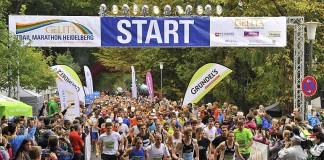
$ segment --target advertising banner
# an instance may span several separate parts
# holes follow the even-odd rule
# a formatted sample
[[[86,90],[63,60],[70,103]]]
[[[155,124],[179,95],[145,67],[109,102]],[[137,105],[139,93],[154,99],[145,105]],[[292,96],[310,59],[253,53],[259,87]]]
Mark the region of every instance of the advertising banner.
[[[87,95],[88,94],[93,94],[93,85],[92,76],[90,70],[87,66],[84,66],[85,77],[86,79],[86,83],[88,91]]]
[[[252,160],[268,160],[269,154],[269,149],[268,145],[265,145],[265,144],[254,141],[253,142],[253,143],[251,147],[250,158]]]
[[[209,24],[209,17],[101,17],[101,24],[102,46],[119,47],[123,46],[128,47],[132,46],[135,47],[188,47],[186,46],[195,47],[206,47],[210,45]]]
[[[213,47],[225,47],[223,46],[240,47],[282,47],[286,46],[286,26],[286,17],[210,17],[210,46]]]
[[[74,16],[40,16],[18,15],[9,15],[9,33],[16,35],[20,39],[27,43],[31,42],[31,46],[40,47],[101,47],[101,42],[100,17]]]
[[[131,66],[132,74],[132,98],[133,98],[137,99],[137,90],[136,81],[135,70],[133,66]]]
[[[72,106],[67,110],[67,111],[65,115],[65,119],[67,119],[71,121],[72,122],[75,118],[80,116],[80,109],[78,95],[76,88],[72,85],[66,82],[62,81],[56,81],[57,86],[60,98],[61,105],[62,107],[62,111],[70,105]]]
[[[230,73],[233,71],[229,69],[228,68],[218,64],[214,63],[208,63],[200,68],[200,69],[196,71],[189,84],[184,98],[183,105],[187,105],[190,103],[196,103],[207,93],[217,84]]]
[[[151,97],[151,103],[154,99],[154,94],[153,83],[152,76],[150,72],[147,72],[146,77],[146,84],[148,88],[150,99]]]
[[[61,81],[66,82],[70,84],[75,87],[76,91],[77,91],[79,100],[84,103],[85,101],[85,93],[83,89],[82,83],[81,83],[80,79],[73,69],[65,65],[54,65],[56,66],[52,66],[51,69],[52,70],[57,73],[56,78],[57,81]]]

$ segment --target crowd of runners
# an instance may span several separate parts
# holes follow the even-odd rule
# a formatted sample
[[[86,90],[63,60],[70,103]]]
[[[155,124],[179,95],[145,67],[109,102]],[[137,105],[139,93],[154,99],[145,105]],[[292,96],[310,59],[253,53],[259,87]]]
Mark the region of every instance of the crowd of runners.
[[[57,96],[44,103],[37,117],[2,117],[1,122],[0,153],[0,160],[14,159],[19,160],[38,160],[42,159],[51,160],[85,160],[85,144],[85,138],[91,135],[91,152],[103,160],[123,160],[127,159],[134,160],[216,160],[220,159],[229,160],[237,159],[246,160],[250,158],[252,143],[260,143],[268,145],[268,159],[306,159],[323,159],[324,141],[324,125],[322,121],[324,113],[315,109],[309,110],[307,118],[303,118],[299,113],[298,109],[294,109],[293,113],[274,118],[267,114],[263,106],[251,107],[247,113],[240,111],[238,106],[226,102],[222,103],[190,104],[183,105],[180,101],[170,101],[166,99],[161,100],[157,98],[153,100],[142,97],[135,99],[127,96],[107,95],[102,95],[89,104],[80,106],[80,116],[71,121],[64,118],[68,108],[62,109]]]

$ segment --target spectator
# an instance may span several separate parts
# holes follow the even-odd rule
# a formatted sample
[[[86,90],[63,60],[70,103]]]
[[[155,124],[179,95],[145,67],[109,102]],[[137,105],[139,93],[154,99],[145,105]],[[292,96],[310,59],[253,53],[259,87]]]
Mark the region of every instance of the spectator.
[[[6,138],[1,136],[0,141],[0,152],[4,160],[9,160],[10,158],[9,152],[8,151],[8,147],[10,147]]]
[[[82,154],[82,149],[84,146],[84,142],[79,134],[81,130],[81,125],[79,124],[75,124],[74,127],[74,131],[70,132],[70,139],[73,149],[74,155],[73,160],[81,160]]]
[[[299,136],[295,135],[292,134],[291,138],[290,139],[290,145],[289,145],[282,149],[278,152],[278,155],[281,160],[306,160],[307,158],[308,157],[306,152],[302,149],[301,144],[302,139]]]
[[[310,153],[313,157],[313,159],[323,160],[324,158],[324,134],[319,132],[315,134],[315,138],[314,139],[315,145],[310,149]]]
[[[42,160],[47,155],[55,154],[57,156],[57,160],[72,160],[73,156],[73,152],[71,151],[66,151],[61,148],[60,149],[59,137],[56,135],[51,135],[49,138],[48,143],[48,147],[46,148],[42,151]],[[70,143],[69,142],[70,148],[72,147]],[[51,156],[49,157],[53,157],[55,156]]]
[[[27,135],[19,135],[15,134],[17,133],[17,127],[15,123],[9,123],[8,126],[8,130],[9,134],[8,141],[12,146],[13,152],[13,154],[15,154],[20,146],[24,139],[31,138],[33,137],[36,131],[36,125],[34,125],[38,123],[35,123],[31,130],[30,131]]]
[[[31,139],[24,139],[21,144],[17,151],[15,156],[15,160],[30,160],[29,154],[29,150],[30,152],[32,145],[33,147],[33,140]]]

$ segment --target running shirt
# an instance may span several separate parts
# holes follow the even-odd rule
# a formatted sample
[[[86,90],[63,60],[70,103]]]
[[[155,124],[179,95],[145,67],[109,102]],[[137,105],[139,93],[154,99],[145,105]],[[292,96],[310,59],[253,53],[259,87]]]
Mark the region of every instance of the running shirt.
[[[191,139],[191,143],[188,145],[187,146],[182,138],[183,149],[182,147],[182,158],[185,160],[193,160],[194,152],[194,148],[193,139]]]
[[[198,140],[199,155],[199,159],[202,160],[207,160],[207,152],[210,144],[210,140],[206,138],[202,137],[202,138],[199,142]]]
[[[142,147],[141,147],[139,152],[136,151],[136,147],[134,145],[132,148],[132,152],[129,156],[129,159],[132,160],[144,160],[145,156],[144,148]]]
[[[147,151],[149,155],[149,160],[163,160],[164,155],[169,156],[170,156],[170,154],[165,144],[162,143],[159,148],[156,148],[155,144],[153,144],[147,147]]]
[[[106,135],[108,134],[106,133],[101,134],[98,140],[99,143],[103,142],[103,154],[110,155],[115,155],[118,150],[119,142],[121,139],[121,137],[119,133],[113,131],[110,135]]]
[[[240,129],[235,129],[234,132],[236,142],[239,144],[239,150],[241,154],[247,154],[251,152],[251,147],[247,148],[248,149],[244,152],[241,152],[241,150],[247,146],[250,142],[250,140],[253,136],[252,132],[250,132],[252,131],[246,128],[242,128],[244,129],[241,131],[238,130]]]
[[[90,119],[90,123],[94,124],[93,125],[91,128],[91,132],[99,132],[99,130],[95,127],[97,122],[98,122],[98,119],[95,117],[91,117]],[[99,127],[100,127],[100,126],[99,125]]]
[[[226,149],[225,147],[224,156],[224,160],[234,160],[234,158],[235,156],[234,157],[235,151],[235,143],[233,143],[233,145],[230,149],[227,143],[227,141],[225,141]]]
[[[140,132],[140,131],[137,125],[132,127],[134,128],[134,137],[136,137]]]
[[[142,138],[143,140],[143,147],[145,148],[149,146],[151,142],[150,139],[150,135],[151,134],[147,133],[146,134],[142,136],[143,135],[138,134],[137,136]]]
[[[178,141],[179,142],[181,139],[182,141],[182,137],[180,133],[179,135],[179,138],[176,139],[174,136],[174,135],[173,133],[171,137],[172,139],[172,147],[175,148]]]
[[[217,132],[217,131],[216,127],[213,126],[210,130],[208,127],[204,128],[204,131],[207,138],[211,141],[213,141],[215,139],[215,135]]]

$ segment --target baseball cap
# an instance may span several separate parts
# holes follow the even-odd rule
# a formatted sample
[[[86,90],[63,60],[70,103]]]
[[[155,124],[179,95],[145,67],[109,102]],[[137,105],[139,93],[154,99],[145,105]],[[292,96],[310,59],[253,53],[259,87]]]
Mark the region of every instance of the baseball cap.
[[[131,107],[131,112],[134,112],[135,111],[135,107]]]
[[[123,123],[123,118],[122,117],[118,117],[118,123]]]
[[[106,123],[111,123],[113,121],[109,118],[107,118],[106,121]]]

